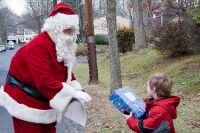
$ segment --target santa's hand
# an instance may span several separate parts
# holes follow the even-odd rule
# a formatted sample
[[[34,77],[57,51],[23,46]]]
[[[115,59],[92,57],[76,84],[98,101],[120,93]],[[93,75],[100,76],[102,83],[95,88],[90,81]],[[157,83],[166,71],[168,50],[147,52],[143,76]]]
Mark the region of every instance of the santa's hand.
[[[91,97],[85,92],[81,91],[75,91],[73,98],[78,99],[76,100],[80,100],[86,102],[90,102],[91,101]]]

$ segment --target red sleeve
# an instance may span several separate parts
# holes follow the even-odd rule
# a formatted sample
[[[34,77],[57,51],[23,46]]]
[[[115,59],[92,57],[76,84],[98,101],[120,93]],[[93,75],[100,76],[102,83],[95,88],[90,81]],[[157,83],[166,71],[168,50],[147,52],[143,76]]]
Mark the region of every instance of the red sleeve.
[[[163,119],[163,115],[161,107],[160,109],[159,106],[158,107],[154,107],[150,110],[148,118],[143,120],[143,127],[151,129],[157,129],[157,128],[160,124]]]
[[[127,125],[128,125],[130,129],[138,133],[142,133],[139,128],[138,125],[139,120],[133,117],[129,118],[127,121]]]
[[[147,119],[139,120],[133,117],[132,117],[127,120],[127,124],[129,127],[131,129],[136,132],[140,133],[145,132],[152,132],[158,128],[160,124],[163,119],[162,116],[163,116],[162,109],[159,108],[159,107],[155,107],[151,109],[149,113],[149,115]]]

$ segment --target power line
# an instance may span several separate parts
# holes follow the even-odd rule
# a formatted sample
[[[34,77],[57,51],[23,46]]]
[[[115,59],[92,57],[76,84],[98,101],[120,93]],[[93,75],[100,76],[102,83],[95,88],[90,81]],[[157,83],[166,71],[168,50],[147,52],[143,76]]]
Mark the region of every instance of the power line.
[[[38,16],[35,16],[35,17],[25,21],[12,25],[6,27],[6,28],[11,27],[15,27],[22,24],[29,22],[35,19],[44,15],[47,15],[47,13],[44,13]],[[53,1],[55,3],[56,2],[57,4],[57,0],[50,0]],[[20,0],[18,1],[14,1],[17,2],[24,2]],[[42,2],[44,0],[40,1],[36,1],[38,2]],[[33,2],[37,2],[35,1],[30,1]],[[13,0],[9,0],[11,1]],[[26,1],[25,0],[25,2],[26,2]],[[48,2],[48,1],[47,0],[47,2]]]
[[[10,27],[15,27],[22,24],[26,23],[35,19],[38,17],[40,17],[47,14],[48,13],[43,13],[45,14],[42,14],[33,18],[30,19],[23,22],[18,23],[13,25],[8,26],[5,28]]]

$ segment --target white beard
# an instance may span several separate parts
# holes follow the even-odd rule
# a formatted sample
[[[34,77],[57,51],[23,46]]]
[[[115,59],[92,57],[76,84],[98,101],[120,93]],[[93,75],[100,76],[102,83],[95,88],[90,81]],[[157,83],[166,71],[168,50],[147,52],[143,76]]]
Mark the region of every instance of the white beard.
[[[55,43],[56,48],[57,60],[58,62],[62,62],[63,61],[65,66],[70,67],[72,67],[74,62],[75,62],[76,58],[75,52],[76,52],[77,47],[76,40],[77,36],[76,34],[72,36],[71,35],[67,35],[62,32],[58,32],[60,33],[54,33],[53,38],[51,37],[52,39]]]

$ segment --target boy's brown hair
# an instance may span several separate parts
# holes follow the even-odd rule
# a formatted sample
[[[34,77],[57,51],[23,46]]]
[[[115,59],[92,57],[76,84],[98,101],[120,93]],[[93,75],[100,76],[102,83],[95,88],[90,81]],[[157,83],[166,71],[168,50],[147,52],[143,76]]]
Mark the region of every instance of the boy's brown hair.
[[[148,79],[150,88],[152,89],[154,86],[156,89],[156,91],[159,98],[161,96],[170,97],[171,93],[171,88],[172,90],[173,83],[170,77],[163,73],[158,73],[151,75]]]

